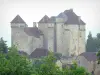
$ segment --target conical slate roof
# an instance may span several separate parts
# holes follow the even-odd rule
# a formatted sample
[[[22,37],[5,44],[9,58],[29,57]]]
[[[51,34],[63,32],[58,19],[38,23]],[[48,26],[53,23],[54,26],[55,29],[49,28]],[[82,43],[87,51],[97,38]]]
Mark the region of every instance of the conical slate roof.
[[[13,23],[25,23],[26,24],[24,20],[18,15],[10,22]]]
[[[50,19],[46,14],[39,22],[40,23],[48,23]]]

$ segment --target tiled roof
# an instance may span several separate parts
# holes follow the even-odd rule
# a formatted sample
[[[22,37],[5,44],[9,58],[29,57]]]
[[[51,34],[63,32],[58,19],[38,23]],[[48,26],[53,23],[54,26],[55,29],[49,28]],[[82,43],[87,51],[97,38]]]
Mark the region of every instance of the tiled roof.
[[[26,34],[30,36],[34,36],[38,38],[40,38],[41,34],[42,36],[42,31],[37,28],[38,27],[26,27],[25,29],[24,27],[24,32],[26,32]]]
[[[97,59],[96,52],[86,52],[82,53],[78,56],[83,56],[89,61],[96,61]]]
[[[18,15],[10,22],[13,23],[25,23],[26,24],[24,20]]]
[[[30,54],[30,58],[39,58],[43,56],[47,56],[48,54],[48,50],[46,49],[41,48],[37,48]]]
[[[46,15],[38,22],[41,23],[49,23],[50,18]]]

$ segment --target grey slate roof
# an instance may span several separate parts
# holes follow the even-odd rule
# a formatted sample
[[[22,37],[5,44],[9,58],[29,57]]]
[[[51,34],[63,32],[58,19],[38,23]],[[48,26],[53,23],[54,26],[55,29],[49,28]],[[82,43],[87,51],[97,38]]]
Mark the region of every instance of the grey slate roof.
[[[30,55],[29,57],[32,58],[39,58],[43,56],[47,56],[48,54],[48,50],[43,48],[36,48]]]
[[[10,22],[13,23],[25,23],[26,24],[24,20],[18,15]]]
[[[85,24],[82,20],[81,18],[79,22],[79,16],[76,15],[73,11],[73,9],[68,9],[70,10],[66,10],[58,15],[59,16],[53,16],[50,18],[46,15],[38,22],[41,23],[53,23],[57,20],[54,20],[58,17],[59,18],[63,18],[65,22],[65,24],[72,24],[85,25]]]
[[[79,16],[78,16],[74,13],[72,9],[68,10],[65,10],[64,12],[67,16],[68,19],[67,20],[65,23],[66,24],[76,24],[85,25],[85,24],[80,18],[80,23],[79,20]]]
[[[40,23],[48,23],[50,19],[46,14],[39,22]]]
[[[61,13],[56,17],[61,18],[63,18],[66,23],[67,19],[68,19],[66,14],[62,12],[63,13]]]
[[[34,36],[38,38],[40,38],[41,35],[43,35],[41,30],[40,30],[36,27],[26,27],[25,29],[24,27],[24,31],[27,35],[32,36]]]
[[[96,52],[86,52],[82,53],[78,56],[83,56],[89,61],[96,61],[97,59]]]

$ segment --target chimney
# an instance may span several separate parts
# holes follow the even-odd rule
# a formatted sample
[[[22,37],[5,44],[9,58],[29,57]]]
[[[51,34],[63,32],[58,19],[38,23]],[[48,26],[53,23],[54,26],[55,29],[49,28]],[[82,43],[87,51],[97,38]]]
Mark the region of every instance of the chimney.
[[[33,27],[37,27],[36,22],[33,22]]]
[[[73,12],[73,9],[71,7],[70,11]]]

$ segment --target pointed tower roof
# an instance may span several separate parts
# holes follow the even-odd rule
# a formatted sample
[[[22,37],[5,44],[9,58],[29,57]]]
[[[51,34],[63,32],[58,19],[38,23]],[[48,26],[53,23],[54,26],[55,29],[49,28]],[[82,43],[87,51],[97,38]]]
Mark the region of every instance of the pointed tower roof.
[[[46,14],[39,22],[40,23],[48,23],[50,19]]]
[[[65,10],[64,13],[67,17],[68,18],[66,22],[64,23],[69,24],[76,24],[85,25],[85,21],[84,23],[81,18],[79,23],[79,16],[77,16],[73,10],[74,9],[68,9],[70,10]]]
[[[10,22],[13,23],[25,23],[25,21],[18,15]]]

